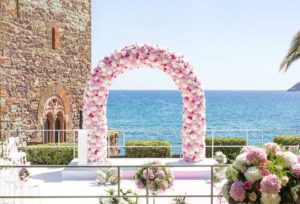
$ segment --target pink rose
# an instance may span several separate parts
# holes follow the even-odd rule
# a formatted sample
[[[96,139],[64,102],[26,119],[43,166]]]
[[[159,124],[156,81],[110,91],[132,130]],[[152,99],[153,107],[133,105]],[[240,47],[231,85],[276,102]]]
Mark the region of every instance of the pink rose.
[[[264,176],[268,176],[270,173],[268,169],[265,169],[262,174]]]
[[[244,189],[247,190],[251,190],[253,186],[252,182],[248,181],[245,181],[244,184]]]

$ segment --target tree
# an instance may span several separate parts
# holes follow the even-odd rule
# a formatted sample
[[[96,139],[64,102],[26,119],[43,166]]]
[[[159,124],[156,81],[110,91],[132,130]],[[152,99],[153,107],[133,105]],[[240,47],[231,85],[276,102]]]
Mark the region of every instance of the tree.
[[[282,70],[287,71],[290,65],[296,61],[296,60],[300,59],[300,31],[298,31],[294,37],[292,41],[289,49],[288,52],[280,66],[280,71]]]

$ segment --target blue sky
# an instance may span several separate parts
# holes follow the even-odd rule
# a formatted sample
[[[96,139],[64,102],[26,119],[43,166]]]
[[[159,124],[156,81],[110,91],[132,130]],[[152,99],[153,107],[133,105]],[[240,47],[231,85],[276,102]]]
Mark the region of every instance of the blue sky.
[[[281,61],[286,53],[293,35],[300,29],[300,0],[242,0],[225,1],[201,0],[92,0],[92,64],[94,68],[102,58],[117,49],[133,43],[143,43],[160,44],[184,55],[194,67],[194,70],[201,79],[203,86],[206,90],[285,90],[300,80],[300,62],[294,63],[287,73],[278,72]],[[112,84],[112,89],[176,89],[174,82],[164,72],[143,68],[128,72],[118,77]]]

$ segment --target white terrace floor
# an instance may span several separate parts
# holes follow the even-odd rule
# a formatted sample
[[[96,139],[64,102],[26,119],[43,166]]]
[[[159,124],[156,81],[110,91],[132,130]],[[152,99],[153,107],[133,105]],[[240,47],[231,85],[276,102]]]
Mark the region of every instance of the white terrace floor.
[[[37,195],[42,196],[90,196],[105,195],[105,189],[113,188],[117,189],[117,185],[109,185],[105,186],[101,185],[97,185],[95,179],[83,180],[71,179],[73,180],[64,180],[62,174],[64,168],[30,168],[32,178],[27,185],[36,187],[32,189],[24,186],[23,190],[18,189],[15,193],[15,196],[20,196],[24,195],[33,196]],[[185,179],[175,180],[173,188],[168,190],[160,195],[210,195],[210,179],[205,176],[203,178],[193,179]],[[55,199],[43,198],[45,199],[10,199],[10,202],[7,198],[3,203],[11,203],[34,204],[58,204],[62,203],[83,204],[83,203],[94,204],[98,204],[98,199],[94,198],[74,199],[65,198]],[[140,195],[144,195],[146,194],[145,190],[137,189],[134,181],[127,179],[121,179],[121,188],[126,189],[130,188],[136,191]],[[210,198],[187,198],[187,200],[194,204],[210,204]],[[155,198],[156,204],[165,204],[172,203],[172,198]],[[217,184],[214,188],[214,194],[218,195],[220,192],[220,188],[221,184]],[[219,198],[215,198],[213,203],[222,203]],[[146,203],[145,199],[140,199],[140,203]],[[152,203],[151,197],[148,203]],[[119,160],[115,160],[114,164]],[[195,168],[194,166],[189,168]],[[6,189],[9,186],[5,186]],[[135,163],[134,165],[139,165]]]

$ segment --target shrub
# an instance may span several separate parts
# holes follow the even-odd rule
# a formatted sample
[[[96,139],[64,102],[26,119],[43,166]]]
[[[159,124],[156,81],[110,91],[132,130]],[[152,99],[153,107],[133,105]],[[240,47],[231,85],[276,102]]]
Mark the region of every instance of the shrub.
[[[283,146],[294,145],[300,145],[300,136],[287,136],[281,135],[283,136],[277,136],[273,137],[273,142]]]
[[[171,145],[168,141],[154,140],[130,140],[126,142],[125,152],[127,157],[132,158],[147,158],[145,157],[152,158],[166,158],[171,157]],[[154,147],[156,146],[167,146],[165,147]],[[145,146],[154,146],[152,147],[143,147]],[[132,146],[140,146],[138,147],[130,147]]]
[[[27,155],[27,160],[32,163],[30,164],[41,165],[68,165],[72,160],[74,156],[74,151],[73,147],[66,147],[69,146],[73,146],[73,144],[68,143],[64,143],[60,144],[60,147],[42,147],[45,146],[58,146],[58,144],[52,143],[48,143],[46,144],[32,145],[27,147],[25,151]],[[75,156],[77,156],[77,147],[76,145]]]
[[[235,159],[238,154],[239,156],[240,151],[242,147],[219,147],[217,146],[227,145],[245,146],[246,144],[246,140],[245,138],[227,137],[216,137],[218,138],[214,138],[214,153],[218,151],[220,151],[224,153],[230,161]],[[206,150],[206,157],[208,158],[212,157],[212,149],[211,147],[207,147]],[[210,138],[205,138],[206,144],[207,146],[211,146],[212,144],[212,139]]]

